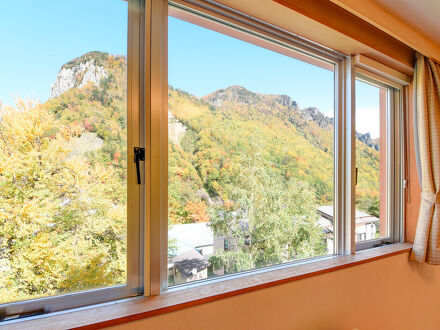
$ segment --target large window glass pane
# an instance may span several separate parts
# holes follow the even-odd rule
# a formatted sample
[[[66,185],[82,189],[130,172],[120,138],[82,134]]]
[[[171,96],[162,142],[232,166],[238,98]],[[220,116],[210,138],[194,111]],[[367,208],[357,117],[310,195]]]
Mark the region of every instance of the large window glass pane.
[[[68,0],[62,1],[41,0],[37,1],[2,1],[0,5],[0,25],[2,50],[0,54],[0,298],[1,303],[117,285],[126,283],[126,253],[127,223],[126,208],[127,182],[126,68],[127,60],[127,2],[120,0]]]
[[[387,213],[387,120],[387,115],[389,104],[389,90],[384,88],[373,85],[363,81],[356,80],[356,166],[357,170],[356,201],[356,241],[364,241],[388,236]]]
[[[209,278],[333,253],[333,213],[334,75],[332,66],[280,48],[280,53],[257,46],[256,41],[249,36],[210,24],[214,28],[224,34],[205,28],[202,20],[194,20],[198,25],[193,24],[190,16],[170,11],[171,15],[184,17],[186,21],[169,16],[169,113],[168,213],[169,219],[168,278],[171,285]]]

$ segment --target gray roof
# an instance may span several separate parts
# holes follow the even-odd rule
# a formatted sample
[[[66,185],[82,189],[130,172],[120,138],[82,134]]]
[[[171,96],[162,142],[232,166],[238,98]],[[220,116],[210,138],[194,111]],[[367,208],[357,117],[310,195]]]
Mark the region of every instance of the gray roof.
[[[199,272],[207,268],[210,264],[199,252],[193,249],[187,251],[172,258],[171,260],[175,267],[181,275],[182,277],[187,278],[195,274],[193,272],[194,268],[198,273]]]

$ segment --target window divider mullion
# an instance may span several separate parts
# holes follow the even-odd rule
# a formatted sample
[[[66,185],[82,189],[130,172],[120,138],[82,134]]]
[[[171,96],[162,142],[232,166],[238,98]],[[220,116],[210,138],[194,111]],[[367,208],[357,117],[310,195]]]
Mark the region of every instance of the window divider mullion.
[[[356,141],[355,120],[356,110],[355,87],[356,75],[355,60],[354,56],[350,56],[346,63],[346,73],[345,77],[346,81],[345,108],[345,161],[346,166],[345,177],[345,208],[346,212],[345,217],[345,254],[354,254],[356,251],[355,230],[356,232],[355,213],[356,211],[355,200],[356,163]]]
[[[149,265],[150,295],[158,295],[167,288],[167,280],[166,276],[167,258],[168,198],[167,194],[168,166],[167,153],[168,137],[167,103],[168,95],[167,68],[167,33],[168,11],[168,0],[149,0],[150,9],[150,63],[149,61],[150,82],[146,89],[150,87],[150,97],[148,101],[149,113],[149,133],[149,144],[146,145],[150,163],[149,180],[150,184],[149,191],[149,204],[148,215],[150,228],[148,252],[150,260]]]

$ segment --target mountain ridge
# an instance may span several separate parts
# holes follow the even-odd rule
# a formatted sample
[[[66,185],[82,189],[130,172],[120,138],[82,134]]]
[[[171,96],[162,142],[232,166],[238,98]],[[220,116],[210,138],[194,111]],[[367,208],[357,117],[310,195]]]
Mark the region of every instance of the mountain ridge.
[[[263,103],[271,108],[277,104],[288,108],[291,111],[295,111],[299,113],[303,119],[316,122],[321,128],[330,128],[333,124],[333,118],[327,117],[316,107],[312,107],[300,108],[297,102],[289,96],[285,94],[266,94],[253,92],[240,85],[234,85],[214,91],[200,98],[201,99],[216,107],[222,107],[223,102],[236,103],[250,105],[258,103]]]
[[[91,51],[66,63],[60,68],[55,81],[51,84],[51,99],[59,96],[73,88],[81,89],[90,83],[97,88],[100,86],[101,82],[107,79],[112,70],[109,65],[109,60],[117,60],[126,63],[126,57],[122,55],[113,55],[105,52],[95,51]],[[262,103],[269,107],[275,107],[278,105],[285,107],[290,111],[296,112],[303,120],[315,122],[320,128],[333,129],[334,120],[332,117],[328,117],[316,107],[312,107],[300,108],[297,102],[289,96],[285,94],[268,94],[253,92],[240,85],[232,85],[225,88],[219,89],[199,98],[213,106],[220,108],[224,102],[251,105]],[[371,139],[370,133],[363,133],[356,132],[356,138],[366,145],[378,151],[379,145],[378,141]]]

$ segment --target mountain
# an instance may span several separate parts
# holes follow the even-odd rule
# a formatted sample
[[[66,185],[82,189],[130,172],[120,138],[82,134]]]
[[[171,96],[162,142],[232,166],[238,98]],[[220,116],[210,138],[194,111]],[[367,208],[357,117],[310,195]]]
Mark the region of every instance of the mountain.
[[[51,87],[51,98],[57,97],[72,88],[78,88],[80,89],[90,82],[92,82],[95,87],[99,87],[101,80],[108,77],[108,70],[106,58],[107,54],[100,52],[90,52],[63,65],[57,75],[57,77]]]
[[[232,103],[239,104],[246,104],[250,105],[255,104],[263,104],[269,108],[269,111],[278,107],[285,107],[287,111],[292,111],[297,112],[303,119],[316,122],[321,128],[329,128],[333,123],[333,119],[327,117],[315,107],[310,107],[303,109],[299,108],[296,101],[292,100],[288,95],[272,95],[255,93],[248,90],[241,86],[235,85],[236,86],[231,86],[225,89],[221,89],[203,97],[202,99],[214,106],[220,107],[225,102],[232,104]]]
[[[113,55],[102,52],[92,51],[72,60],[61,67],[54,82],[51,87],[51,97],[44,105],[49,111],[55,114],[57,120],[70,127],[75,126],[84,127],[85,133],[90,133],[87,138],[78,136],[79,141],[86,141],[100,147],[99,158],[104,163],[109,162],[114,163],[114,153],[121,153],[117,167],[120,175],[124,175],[126,163],[126,142],[127,138],[126,127],[127,98],[126,83],[126,56]],[[77,143],[71,142],[79,149],[88,150]]]
[[[315,194],[317,204],[327,204],[333,200],[333,119],[326,116],[315,107],[300,108],[295,100],[286,95],[279,95],[255,93],[241,86],[236,85],[215,91],[200,98],[178,89],[169,88],[169,128],[170,218],[175,222],[189,222],[195,208],[199,214],[198,218],[206,219],[210,205],[219,205],[228,201],[228,191],[243,162],[242,158],[257,151],[270,170],[271,175],[282,176],[285,181],[294,180],[307,183]],[[126,151],[126,57],[98,52],[90,52],[63,65],[52,87],[52,97],[46,104],[62,122],[80,122],[90,134],[87,139],[93,138],[94,145],[101,146],[99,154],[102,162],[114,162],[114,153],[121,153],[118,171],[123,175]],[[377,145],[368,134],[358,134],[359,183],[358,189],[359,201],[370,195],[377,195],[378,169]],[[87,149],[76,143],[79,154]],[[371,203],[376,203],[376,197],[363,208],[368,209]],[[85,141],[85,136],[77,141]]]
[[[192,222],[198,218],[192,211],[196,204],[199,211],[204,214],[209,211],[210,203],[219,204],[233,202],[228,200],[234,185],[234,181],[249,158],[258,155],[258,162],[262,163],[269,175],[283,178],[285,184],[293,180],[302,183],[306,183],[315,196],[315,205],[325,205],[333,201],[333,119],[327,117],[316,108],[312,107],[301,109],[296,102],[286,95],[271,95],[255,93],[241,86],[232,86],[216,91],[200,98],[178,89],[169,88],[169,167],[170,217],[172,222]],[[372,140],[358,135],[359,176],[357,194],[358,207],[368,212],[372,203],[377,205],[378,187],[378,151],[370,147]]]
[[[229,87],[225,89],[221,89],[214,92],[203,97],[202,99],[211,104],[215,106],[221,106],[223,102],[227,101],[225,102],[240,104],[249,104],[263,103],[271,108],[277,104],[287,107],[293,108],[297,108],[297,103],[290,98],[289,96],[285,95],[268,95],[251,92],[243,87],[238,85],[234,85]]]

